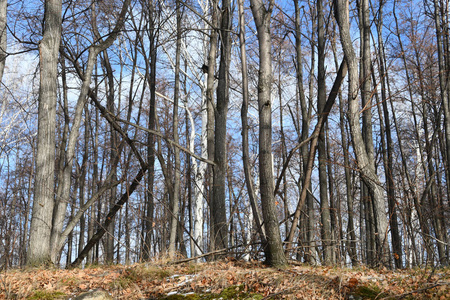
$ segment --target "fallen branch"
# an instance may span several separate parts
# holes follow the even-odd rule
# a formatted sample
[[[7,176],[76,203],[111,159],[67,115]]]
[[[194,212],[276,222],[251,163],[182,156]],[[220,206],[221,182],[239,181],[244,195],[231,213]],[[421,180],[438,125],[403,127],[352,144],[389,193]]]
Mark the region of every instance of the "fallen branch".
[[[179,264],[187,262],[212,255],[220,253],[227,252],[229,249],[226,248],[224,249],[217,250],[200,255],[193,257],[179,260],[169,263],[170,264]]]

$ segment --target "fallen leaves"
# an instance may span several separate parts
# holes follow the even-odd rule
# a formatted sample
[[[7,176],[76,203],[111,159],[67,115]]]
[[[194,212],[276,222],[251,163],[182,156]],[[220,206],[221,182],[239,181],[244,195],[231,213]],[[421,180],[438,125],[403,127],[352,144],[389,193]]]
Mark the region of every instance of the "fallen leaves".
[[[64,293],[68,298],[95,288],[105,290],[116,299],[126,299],[161,298],[170,293],[181,294],[195,293],[200,294],[219,294],[225,291],[254,295],[268,299],[345,299],[352,295],[356,298],[394,298],[401,295],[411,295],[416,299],[450,299],[450,271],[446,269],[433,273],[429,270],[409,270],[395,271],[361,268],[357,270],[325,267],[312,267],[299,265],[284,269],[270,269],[258,262],[247,263],[238,261],[229,260],[222,262],[176,265],[137,264],[130,266],[114,266],[67,270],[26,269],[22,270],[11,270],[0,273],[0,299],[16,298],[25,299],[41,291],[52,293]]]

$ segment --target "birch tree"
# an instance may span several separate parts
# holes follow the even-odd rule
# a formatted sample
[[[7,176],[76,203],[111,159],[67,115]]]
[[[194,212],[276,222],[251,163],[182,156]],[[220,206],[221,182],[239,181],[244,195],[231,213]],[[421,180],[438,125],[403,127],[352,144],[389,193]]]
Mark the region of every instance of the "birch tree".
[[[5,65],[7,54],[7,21],[7,0],[0,0],[0,83],[2,82]]]

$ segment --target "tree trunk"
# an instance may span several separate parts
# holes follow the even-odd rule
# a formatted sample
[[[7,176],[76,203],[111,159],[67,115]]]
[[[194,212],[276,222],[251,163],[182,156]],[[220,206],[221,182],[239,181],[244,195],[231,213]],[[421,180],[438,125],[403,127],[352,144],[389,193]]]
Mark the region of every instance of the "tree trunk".
[[[340,32],[341,42],[346,60],[348,65],[349,75],[349,101],[348,99],[349,110],[348,114],[351,133],[359,171],[364,182],[367,186],[374,202],[378,234],[376,238],[380,246],[380,252],[378,256],[382,264],[388,265],[388,255],[386,238],[388,225],[385,210],[385,204],[383,190],[381,187],[380,182],[375,170],[375,166],[371,163],[360,128],[359,119],[360,112],[358,98],[358,69],[357,60],[352,43],[349,26],[349,8],[347,0],[337,0],[335,10]]]
[[[295,12],[295,34],[296,56],[297,89],[299,94],[299,99],[302,117],[300,138],[299,143],[307,139],[309,132],[311,113],[311,105],[307,105],[303,83],[303,65],[302,60],[303,58],[301,40],[301,21],[299,4],[299,0],[294,0]],[[312,264],[315,262],[311,251],[313,246],[314,226],[314,201],[309,192],[306,196],[306,220],[304,228],[306,240],[305,260]],[[303,174],[307,168],[308,162],[308,144],[305,144],[300,150],[302,165]],[[311,67],[310,82],[310,91],[312,95],[312,73],[315,68]],[[314,66],[315,62],[315,56],[312,54],[311,61],[311,66]],[[299,177],[299,189],[302,188],[300,183],[305,175]],[[303,184],[305,184],[310,187],[311,183],[310,181]]]
[[[226,207],[225,201],[226,193],[227,146],[227,118],[229,98],[229,70],[231,51],[231,38],[230,34],[231,28],[231,4],[229,0],[222,0],[222,7],[220,33],[220,55],[219,74],[217,92],[217,100],[215,114],[214,151],[214,160],[216,164],[213,168],[213,194],[210,202],[212,222],[212,237],[214,246],[213,250],[218,250],[228,248],[228,241]]]
[[[147,160],[148,166],[146,199],[144,211],[144,230],[142,259],[145,261],[149,260],[151,256],[151,246],[153,235],[154,207],[154,198],[155,162],[155,144],[156,140],[154,135],[150,133],[147,133]],[[157,47],[158,42],[156,26],[156,12],[152,1],[149,0],[147,9],[148,27],[146,28],[149,36],[149,59],[145,58],[146,64],[146,77],[150,90],[150,97],[148,123],[148,129],[152,130],[156,130],[156,81]],[[145,47],[141,39],[140,43],[142,47]]]
[[[327,156],[325,136],[325,126],[323,126],[319,134],[318,143],[319,177],[320,199],[321,231],[323,250],[323,264],[328,265],[332,264],[331,231],[330,210],[328,195],[327,172]],[[318,85],[317,108],[318,114],[322,114],[326,101],[326,91],[325,56],[325,34],[324,23],[323,0],[317,0],[317,15],[318,45],[318,79],[317,77]]]
[[[6,28],[7,22],[7,0],[0,0],[0,82],[3,82],[3,76],[7,54],[6,52],[7,50],[7,26]]]
[[[172,205],[172,209],[170,226],[169,247],[169,257],[173,259],[175,257],[177,233],[179,218],[180,192],[180,151],[178,147],[174,147],[174,173]],[[180,69],[181,47],[181,26],[182,16],[180,0],[176,0],[176,17],[177,21],[176,46],[175,69],[174,103],[173,112],[173,139],[175,143],[179,143],[179,132],[178,134],[179,116],[178,112],[180,89]]]
[[[378,15],[378,19],[376,23],[377,28],[379,53],[378,57],[381,86],[381,100],[383,111],[385,125],[386,145],[386,159],[385,170],[387,186],[389,217],[394,263],[396,268],[402,268],[403,266],[402,258],[403,254],[402,247],[402,241],[400,236],[399,229],[396,205],[395,189],[393,169],[394,166],[393,161],[393,148],[394,146],[392,138],[390,117],[388,107],[388,101],[392,101],[387,96],[387,78],[388,74],[386,72],[385,62],[384,44],[382,36],[383,20],[383,2],[380,2],[380,6]]]
[[[56,116],[57,90],[57,78],[58,72],[57,67],[59,48],[61,36],[61,22],[62,4],[61,0],[45,0],[44,29],[44,35],[39,45],[40,61],[39,67],[40,71],[39,105],[38,112],[38,127],[36,161],[36,166],[35,189],[31,223],[30,230],[30,242],[27,257],[27,265],[34,266],[51,263],[51,247],[50,242],[51,236],[54,201],[55,140]]]
[[[107,81],[105,83],[105,88],[107,95],[107,101],[106,108],[112,115],[116,115],[115,110],[115,81],[107,50],[104,50],[102,62],[106,72]],[[114,162],[117,160],[120,155],[118,152],[118,147],[117,134],[113,127],[110,124],[109,129],[109,166],[113,175],[112,180],[117,181],[117,169]],[[108,228],[108,233],[106,236],[106,263],[109,264],[113,263],[114,259],[115,229],[115,219],[113,219]],[[109,192],[109,210],[113,207],[115,203],[117,195],[117,187],[113,187]]]
[[[449,56],[448,45],[444,42],[449,40],[445,35],[448,34],[448,26],[447,22],[448,14],[448,3],[439,4],[438,0],[434,0],[434,16],[436,31],[437,44],[438,52],[439,72],[440,93],[442,105],[444,113],[444,133],[445,149],[444,153],[446,169],[447,184],[449,184],[450,172],[449,164],[450,156],[450,115],[449,92],[450,88],[449,84],[448,65],[448,54]],[[434,217],[436,226],[436,235],[439,240],[442,241],[437,243],[440,264],[448,265],[448,259],[446,256],[445,244],[441,243],[447,241],[447,235],[441,212],[436,212]],[[447,187],[447,193],[450,192]]]
[[[88,57],[84,74],[81,74],[80,66],[76,66],[78,74],[82,79],[82,85],[78,99],[73,123],[70,134],[66,152],[64,168],[58,183],[57,195],[59,196],[56,202],[52,220],[51,249],[51,257],[54,264],[58,256],[59,252],[63,246],[68,233],[67,228],[62,232],[68,200],[70,195],[71,170],[75,156],[76,144],[78,137],[82,116],[82,112],[88,96],[91,91],[90,86],[92,74],[98,54],[112,45],[124,23],[124,18],[131,0],[126,0],[123,5],[116,24],[110,35],[104,40],[100,40],[99,43],[90,47]],[[114,173],[115,166],[113,166],[111,174]],[[82,214],[78,213],[78,219]],[[119,162],[116,160],[115,165]],[[71,220],[72,223],[76,220]]]
[[[272,162],[272,117],[271,112],[272,102],[271,98],[272,70],[271,62],[272,58],[271,49],[271,45],[270,22],[274,4],[274,0],[269,0],[268,9],[261,0],[251,0],[251,7],[257,30],[257,35],[259,43],[259,67],[258,90],[259,130],[259,165],[260,179],[261,199],[262,209],[267,240],[267,247],[265,248],[266,262],[272,266],[283,266],[288,263],[284,254],[278,223],[277,212],[274,199],[274,182]]]
[[[85,120],[85,128],[84,132],[85,136],[84,145],[84,150],[80,173],[79,180],[79,196],[80,208],[85,204],[85,192],[86,180],[89,151],[89,123]],[[83,215],[80,219],[80,229],[78,247],[78,253],[81,252],[85,242],[85,227],[86,222],[85,218],[83,213]],[[86,112],[86,118],[88,121],[88,111],[87,106],[85,110]]]
[[[214,162],[215,142],[214,134],[215,110],[214,100],[215,82],[216,59],[218,38],[217,29],[219,25],[218,20],[218,0],[213,0],[211,4],[212,15],[211,16],[211,23],[209,48],[207,71],[207,86],[206,90],[207,108],[207,143],[208,159]],[[213,167],[208,165],[207,176],[208,180],[207,185],[209,186],[208,191],[208,196],[207,201],[210,203],[214,197],[213,192],[213,181],[209,178],[213,178]],[[210,234],[210,249],[215,249],[213,232],[211,229]],[[210,227],[213,221],[210,217]],[[209,215],[213,215],[211,211]]]
[[[253,181],[253,177],[251,173],[251,167],[249,150],[248,121],[249,90],[248,85],[248,75],[247,58],[245,44],[245,28],[244,7],[243,0],[238,0],[239,16],[239,40],[241,60],[242,84],[242,105],[241,109],[242,135],[242,144],[243,166],[245,179],[251,210],[251,214],[250,218],[254,219],[263,247],[266,247],[266,238],[263,229],[257,204],[257,199]],[[252,222],[250,222],[249,227],[250,227]]]

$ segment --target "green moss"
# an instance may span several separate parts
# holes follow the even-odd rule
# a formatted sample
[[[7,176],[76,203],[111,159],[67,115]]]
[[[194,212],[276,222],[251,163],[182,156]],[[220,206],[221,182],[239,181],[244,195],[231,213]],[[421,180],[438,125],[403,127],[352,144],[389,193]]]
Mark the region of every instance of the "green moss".
[[[243,291],[245,289],[243,285],[239,286],[231,286],[224,289],[221,293],[217,294],[192,294],[184,295],[180,294],[167,296],[161,299],[168,300],[181,300],[185,299],[190,300],[210,300],[219,299],[226,300],[239,299],[256,300],[260,300],[264,298],[262,294],[254,294]]]
[[[133,283],[137,283],[146,280],[150,281],[156,279],[160,280],[170,276],[172,274],[169,271],[161,268],[153,267],[140,267],[136,268],[130,268],[126,269],[123,273],[118,279],[111,283],[112,288],[125,288],[129,287]]]
[[[377,286],[372,286],[359,286],[353,294],[357,299],[377,299],[382,298],[388,296],[386,293],[382,292],[380,288]]]
[[[31,296],[26,299],[34,299],[51,300],[64,299],[66,298],[66,294],[60,291],[54,291],[38,290]]]

